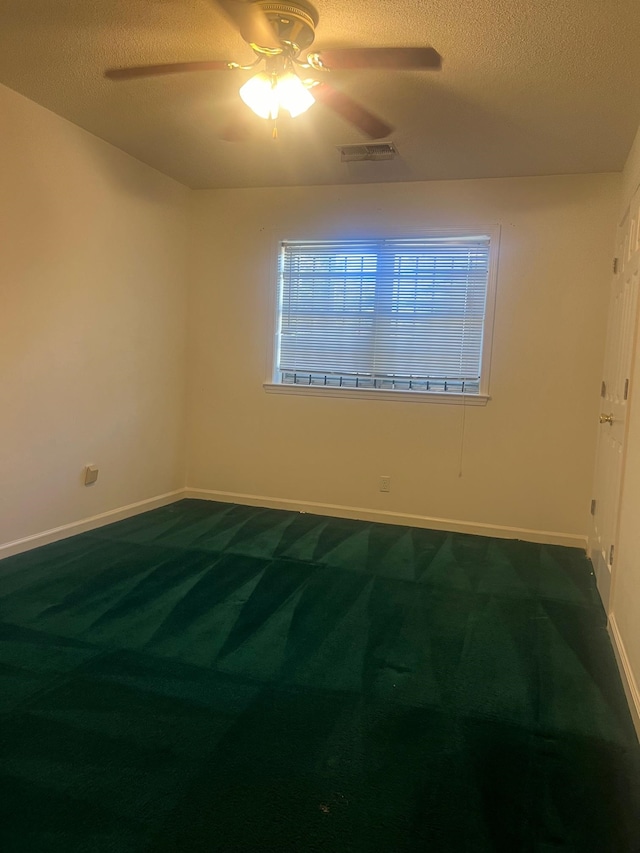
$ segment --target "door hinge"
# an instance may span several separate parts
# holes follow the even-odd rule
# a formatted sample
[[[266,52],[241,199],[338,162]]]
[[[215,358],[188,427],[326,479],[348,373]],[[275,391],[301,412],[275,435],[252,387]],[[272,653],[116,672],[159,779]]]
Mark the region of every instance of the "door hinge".
[[[596,499],[592,499],[591,502],[591,507],[590,511],[592,516],[595,516],[596,510]]]
[[[612,265],[614,274],[617,274],[618,270],[618,259],[616,256],[613,260],[613,264]]]
[[[628,377],[625,381],[624,390],[624,398],[625,402],[628,398],[629,386],[629,381]]]
[[[613,565],[614,557],[614,545],[610,545],[609,560],[609,565],[611,566]]]
[[[601,386],[601,397],[604,398],[606,397],[606,382],[604,381],[602,381]]]

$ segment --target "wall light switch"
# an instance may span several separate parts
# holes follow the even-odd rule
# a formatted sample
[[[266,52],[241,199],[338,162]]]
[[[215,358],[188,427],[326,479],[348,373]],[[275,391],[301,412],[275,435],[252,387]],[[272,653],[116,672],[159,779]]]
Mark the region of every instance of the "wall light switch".
[[[84,485],[90,485],[95,483],[98,477],[99,470],[97,466],[93,465],[86,465],[85,468],[85,474]]]

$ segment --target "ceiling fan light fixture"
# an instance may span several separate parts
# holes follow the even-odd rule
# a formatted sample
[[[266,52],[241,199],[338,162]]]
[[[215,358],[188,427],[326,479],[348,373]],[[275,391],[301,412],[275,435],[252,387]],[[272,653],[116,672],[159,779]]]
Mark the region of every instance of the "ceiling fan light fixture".
[[[286,110],[293,118],[306,111],[316,101],[306,84],[292,71],[286,71],[281,74],[271,74],[264,71],[255,75],[240,88],[239,93],[244,102],[259,117],[267,119],[277,119],[280,109]]]

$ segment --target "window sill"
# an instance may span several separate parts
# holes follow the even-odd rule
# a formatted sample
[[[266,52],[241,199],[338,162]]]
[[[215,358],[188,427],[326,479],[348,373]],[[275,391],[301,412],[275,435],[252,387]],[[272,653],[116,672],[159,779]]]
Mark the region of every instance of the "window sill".
[[[485,406],[490,399],[489,395],[483,394],[466,394],[442,392],[425,392],[375,389],[364,389],[298,385],[288,385],[272,383],[264,383],[263,387],[267,393],[344,398],[352,398],[385,401],[391,400],[403,402],[433,403],[472,406]]]

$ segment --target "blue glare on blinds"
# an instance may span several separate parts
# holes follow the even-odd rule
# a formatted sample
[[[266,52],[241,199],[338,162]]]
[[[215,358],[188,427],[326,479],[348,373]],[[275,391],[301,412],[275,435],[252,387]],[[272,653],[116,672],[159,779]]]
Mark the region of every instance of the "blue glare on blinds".
[[[277,345],[276,381],[280,383],[425,391],[479,392],[482,345],[489,262],[489,236],[435,237],[362,241],[288,242],[281,244],[280,317]]]

